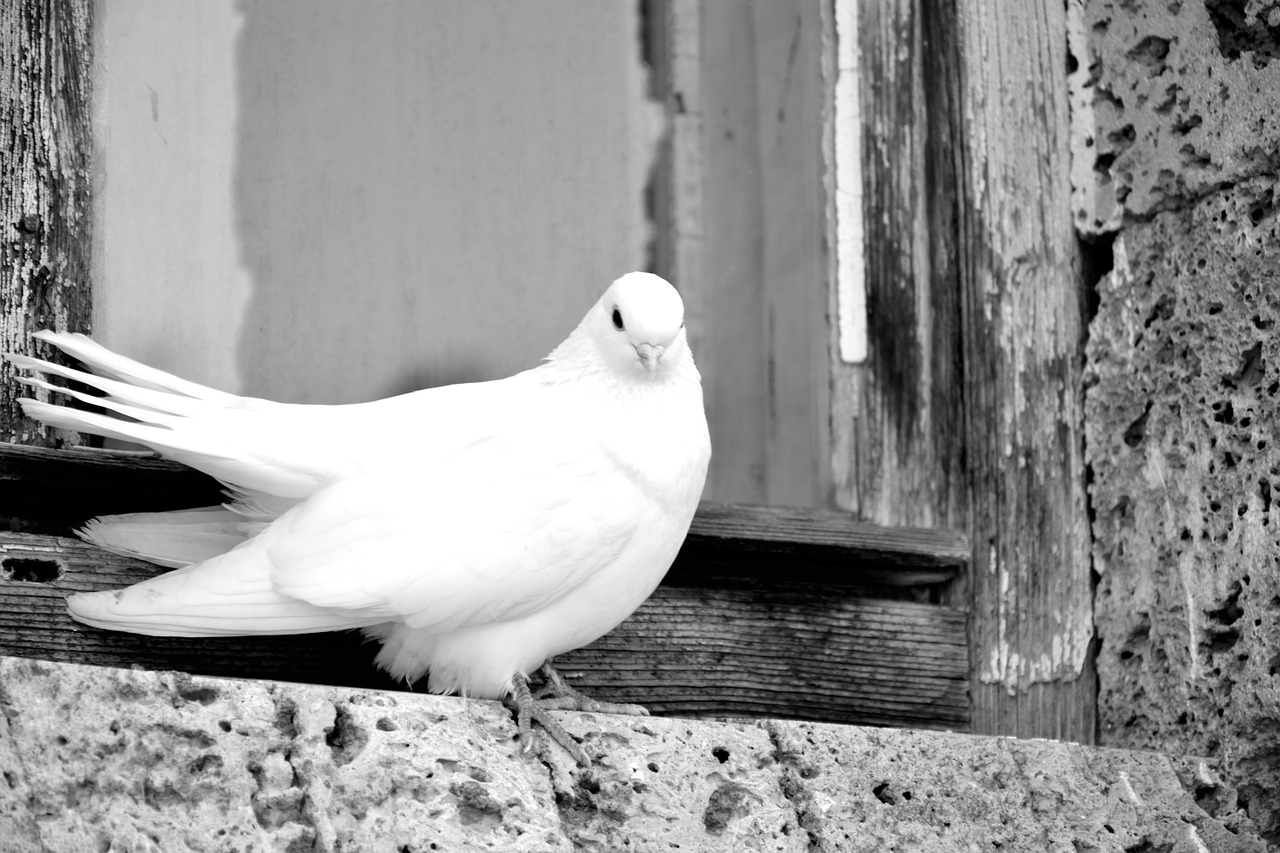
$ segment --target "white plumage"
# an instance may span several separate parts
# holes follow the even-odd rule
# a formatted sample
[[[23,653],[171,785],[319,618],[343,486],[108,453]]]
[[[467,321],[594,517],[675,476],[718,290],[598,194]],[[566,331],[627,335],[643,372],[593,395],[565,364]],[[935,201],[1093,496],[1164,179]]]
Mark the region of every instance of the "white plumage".
[[[80,531],[84,538],[111,550],[179,569],[123,590],[73,595],[67,601],[73,618],[93,626],[153,635],[187,636],[301,633],[361,627],[384,643],[376,661],[394,675],[413,682],[429,670],[429,689],[495,699],[509,691],[512,677],[607,633],[641,604],[665,574],[685,537],[703,488],[710,452],[699,377],[686,341],[681,298],[670,284],[649,273],[631,273],[615,281],[565,341],[539,366],[503,380],[436,388],[363,404],[329,406],[285,404],[240,397],[191,383],[111,352],[81,335],[40,331],[36,336],[84,362],[92,374],[21,356],[8,358],[33,372],[79,380],[108,395],[94,398],[30,377],[22,381],[106,408],[113,416],[23,399],[26,414],[49,425],[142,443],[225,482],[235,499],[227,507],[97,518]],[[398,438],[369,444],[357,438],[378,431]]]

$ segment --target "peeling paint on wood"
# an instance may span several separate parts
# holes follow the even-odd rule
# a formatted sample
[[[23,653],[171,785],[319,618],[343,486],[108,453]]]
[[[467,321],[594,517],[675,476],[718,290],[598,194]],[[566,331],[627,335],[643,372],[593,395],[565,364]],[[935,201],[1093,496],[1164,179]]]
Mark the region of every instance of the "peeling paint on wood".
[[[1081,290],[1069,201],[1065,10],[1045,1],[1016,7],[984,0],[898,0],[860,5],[869,352],[865,365],[847,365],[833,357],[833,463],[838,504],[875,523],[968,529],[974,549],[968,588],[955,588],[948,601],[971,607],[970,631],[975,731],[1094,740],[1094,687],[1091,666],[1092,598],[1083,474],[1081,384]]]
[[[867,332],[865,238],[863,215],[862,122],[858,0],[836,0],[835,25],[836,58],[833,113],[834,119],[835,220],[837,264],[837,300],[838,346],[841,359],[850,364],[862,363],[867,358]]]
[[[833,358],[833,463],[837,503],[867,520],[883,524],[964,528],[967,497],[959,349],[956,198],[955,31],[945,4],[898,0],[892,3],[862,3],[859,13],[861,66],[863,207],[869,350],[865,364],[850,365]],[[829,310],[836,316],[841,308],[834,300]]]
[[[1082,441],[1082,289],[1070,205],[1066,11],[1062,3],[1005,4],[988,0],[962,0],[958,4],[964,139],[964,192],[960,215],[965,378],[969,464],[973,475],[972,537],[975,544],[972,583],[971,651],[980,666],[974,692],[974,731],[1094,741],[1096,688],[1089,655],[1093,637],[1092,598]]]
[[[0,159],[0,352],[32,353],[31,333],[41,328],[87,330],[90,316],[91,183],[92,142],[91,121],[92,16],[90,0],[17,0],[0,5],[0,126],[5,129],[4,151]],[[0,367],[0,441],[52,445],[58,437],[23,417],[15,399],[27,392],[13,381],[13,368],[7,362]]]

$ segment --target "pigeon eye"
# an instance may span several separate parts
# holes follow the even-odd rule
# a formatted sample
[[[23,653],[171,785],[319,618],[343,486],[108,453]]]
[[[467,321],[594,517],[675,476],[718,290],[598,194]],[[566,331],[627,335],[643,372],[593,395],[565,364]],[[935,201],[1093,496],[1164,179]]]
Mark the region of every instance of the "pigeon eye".
[[[625,327],[621,313],[619,309],[615,307],[612,313],[612,321],[615,328],[620,331],[624,330]]]

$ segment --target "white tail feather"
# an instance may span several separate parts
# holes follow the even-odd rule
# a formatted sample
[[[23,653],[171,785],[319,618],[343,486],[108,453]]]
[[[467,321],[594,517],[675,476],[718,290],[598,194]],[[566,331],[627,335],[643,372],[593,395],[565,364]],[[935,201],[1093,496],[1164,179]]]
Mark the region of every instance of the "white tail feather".
[[[269,560],[250,544],[202,563],[178,569],[121,590],[75,594],[67,598],[68,609],[75,620],[96,627],[154,636],[232,636],[310,633],[349,629],[378,623],[386,618],[361,617],[339,611],[323,609],[275,592],[268,576]]]
[[[150,410],[146,410],[118,402],[115,398],[94,396],[68,388],[57,386],[34,377],[18,377],[17,381],[21,384],[68,396],[91,405],[121,414],[133,421],[147,424],[168,430],[173,428],[173,424],[179,423],[179,419]]]
[[[348,407],[297,407],[233,395],[193,383],[111,352],[82,335],[41,331],[34,336],[83,361],[92,373],[25,356],[7,353],[4,357],[22,369],[80,382],[105,393],[106,398],[55,385],[39,377],[23,378],[24,383],[104,409],[110,414],[63,408],[57,404],[28,398],[19,400],[28,416],[51,427],[94,434],[147,446],[163,455],[215,477],[254,503],[254,517],[274,516],[330,480],[343,462],[334,463],[333,444],[322,439],[326,431],[346,435],[354,419]],[[298,431],[305,423],[311,434]]]
[[[35,332],[33,337],[50,344],[78,359],[91,368],[96,374],[120,380],[132,386],[173,393],[199,399],[230,403],[238,399],[234,395],[201,385],[149,366],[111,351],[84,335],[76,333],[61,333],[49,330]]]
[[[177,511],[103,516],[93,519],[75,533],[83,539],[110,552],[141,559],[154,564],[174,568],[204,561],[231,550],[240,544],[261,526],[224,507],[212,507]]]
[[[54,428],[85,432],[125,441],[147,444],[163,451],[166,445],[154,436],[160,430],[156,427],[89,412],[64,408],[53,404],[28,398],[21,398],[18,402],[29,417]]]
[[[208,401],[173,393],[135,386],[120,381],[41,360],[13,354],[5,357],[17,366],[23,369],[59,376],[97,388],[108,395],[106,399],[129,405],[127,409],[115,409],[130,416],[145,419],[152,413],[160,413],[189,416],[208,410],[212,404]],[[56,386],[33,379],[25,380],[27,384],[39,384],[49,390],[78,398],[96,405],[103,405],[103,398],[86,395],[60,386]]]

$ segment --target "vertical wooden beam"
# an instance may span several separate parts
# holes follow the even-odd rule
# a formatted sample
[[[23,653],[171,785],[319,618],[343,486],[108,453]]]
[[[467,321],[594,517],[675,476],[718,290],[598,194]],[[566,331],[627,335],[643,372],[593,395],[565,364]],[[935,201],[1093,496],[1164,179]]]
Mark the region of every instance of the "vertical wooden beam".
[[[917,239],[927,241],[929,324],[921,327],[930,339],[930,382],[927,388],[930,444],[933,450],[934,494],[937,509],[936,526],[967,530],[970,516],[970,496],[967,466],[963,364],[959,230],[960,180],[962,141],[958,71],[959,65],[954,6],[951,0],[917,0],[921,26],[921,77],[926,128],[923,144],[923,185],[925,189],[924,234],[917,230]]]
[[[975,732],[1094,741],[1096,686],[1091,667],[1092,589],[1082,447],[1082,328],[1078,248],[1071,220],[1065,6],[1055,0],[1006,3],[999,0],[954,0],[959,49],[961,147],[960,262],[969,468],[972,478],[971,654],[976,671],[973,694]],[[928,0],[942,10],[952,0]]]
[[[40,328],[87,330],[90,319],[91,194],[92,182],[91,71],[93,62],[91,0],[11,0],[0,6],[0,126],[5,134],[0,156],[0,352],[31,353],[34,343],[29,335]],[[27,393],[13,381],[12,365],[0,365],[0,441],[51,445],[56,438],[23,417],[15,399]]]
[[[868,318],[868,355],[864,363],[848,364],[834,359],[834,457],[837,501],[865,519],[880,523],[936,527],[964,527],[967,496],[963,467],[963,420],[957,375],[959,367],[958,284],[948,267],[955,255],[953,137],[946,112],[939,112],[936,33],[926,34],[926,15],[918,0],[857,0],[857,37],[859,41],[865,269]]]

